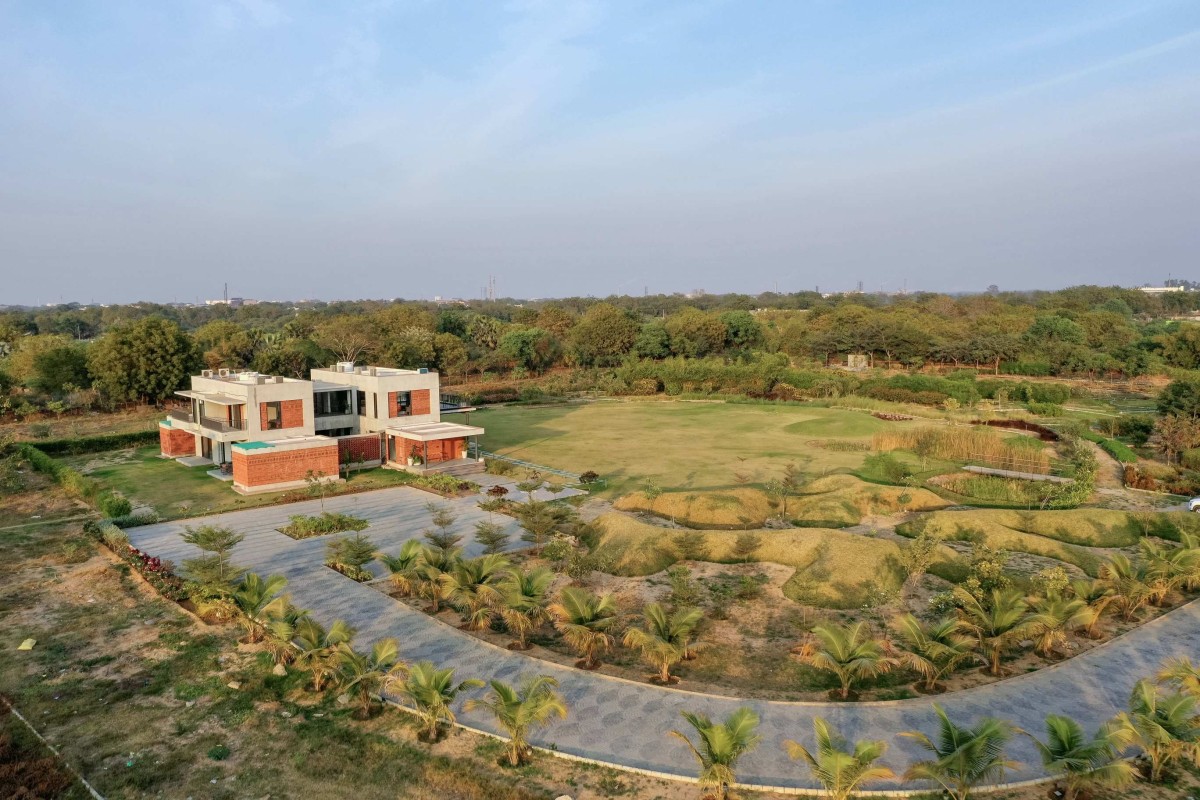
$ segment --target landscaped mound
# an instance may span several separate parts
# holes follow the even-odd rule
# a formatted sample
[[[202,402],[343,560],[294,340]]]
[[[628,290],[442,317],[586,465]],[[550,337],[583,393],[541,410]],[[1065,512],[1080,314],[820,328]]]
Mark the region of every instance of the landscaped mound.
[[[927,489],[876,485],[850,475],[832,475],[815,480],[803,488],[803,495],[787,499],[787,516],[798,524],[808,527],[844,527],[859,524],[864,516],[882,514],[894,514],[909,511],[925,511],[943,508],[948,505],[946,501]]]
[[[686,492],[665,492],[650,499],[643,491],[621,497],[613,506],[619,510],[645,512],[691,527],[701,529],[745,529],[762,527],[768,518],[779,512],[773,500],[762,490],[744,487],[727,490]]]
[[[898,563],[899,546],[893,541],[835,530],[810,529],[768,529],[752,531],[762,542],[746,560],[753,562],[771,562],[795,568],[796,572],[783,588],[785,595],[798,602],[832,608],[858,608],[873,591],[895,592],[902,581]],[[680,531],[649,524],[619,513],[609,513],[598,518],[597,523],[603,532],[599,542],[599,551],[611,557],[615,575],[642,576],[660,572],[681,559],[673,539]],[[729,563],[743,560],[734,556],[735,544],[743,532],[715,531],[683,532],[687,536],[702,536],[707,561]],[[958,558],[949,548],[943,548],[942,557],[946,563]]]

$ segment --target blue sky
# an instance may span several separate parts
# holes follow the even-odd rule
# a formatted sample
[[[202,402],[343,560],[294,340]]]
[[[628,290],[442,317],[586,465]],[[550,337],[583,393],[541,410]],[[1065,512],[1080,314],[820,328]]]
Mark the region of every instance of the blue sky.
[[[499,294],[524,297],[671,291],[743,291],[901,287],[950,291],[1157,282],[1168,276],[1200,278],[1200,2],[804,2],[364,2],[0,0],[0,303],[182,301],[218,296],[226,280],[233,294],[263,299],[476,296],[494,273]]]

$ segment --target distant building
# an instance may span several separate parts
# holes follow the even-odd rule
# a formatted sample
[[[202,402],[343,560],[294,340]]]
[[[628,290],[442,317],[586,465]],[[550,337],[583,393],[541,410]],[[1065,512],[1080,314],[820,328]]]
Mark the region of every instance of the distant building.
[[[1156,294],[1182,292],[1189,291],[1189,289],[1183,286],[1145,286],[1137,288],[1141,291],[1148,294]]]

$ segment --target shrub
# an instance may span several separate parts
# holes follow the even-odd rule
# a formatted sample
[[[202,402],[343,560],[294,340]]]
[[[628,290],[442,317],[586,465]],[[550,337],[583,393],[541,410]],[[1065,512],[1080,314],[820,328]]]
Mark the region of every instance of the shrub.
[[[128,499],[121,495],[114,492],[103,492],[98,499],[98,505],[101,512],[108,518],[122,517],[130,515],[132,511],[132,504]]]
[[[599,478],[598,473],[589,469],[588,471],[581,473],[579,477],[579,482],[584,485],[596,482]]]
[[[867,456],[864,460],[862,474],[866,477],[881,479],[891,483],[898,484],[911,474],[911,470],[891,453],[879,452]]]
[[[1046,417],[1059,417],[1063,416],[1065,412],[1062,406],[1057,404],[1032,401],[1027,404],[1028,410],[1034,415]]]
[[[159,443],[158,428],[153,430],[79,438],[49,440],[38,442],[36,448],[46,454],[51,456],[81,454],[106,451],[127,447],[138,447]]]
[[[117,527],[124,529],[157,523],[161,521],[161,517],[156,513],[152,511],[143,511],[139,513],[112,518],[107,520]]]
[[[208,758],[215,761],[222,761],[228,758],[230,754],[230,751],[228,747],[222,744],[218,744],[209,749],[207,753]]]
[[[1131,464],[1135,463],[1139,460],[1137,454],[1129,447],[1120,441],[1112,439],[1103,439],[1098,445],[1118,461],[1124,464]]]
[[[289,517],[290,523],[279,531],[295,539],[302,539],[322,535],[347,531],[361,531],[369,526],[368,520],[348,514],[329,512],[324,512],[315,516],[294,515]]]

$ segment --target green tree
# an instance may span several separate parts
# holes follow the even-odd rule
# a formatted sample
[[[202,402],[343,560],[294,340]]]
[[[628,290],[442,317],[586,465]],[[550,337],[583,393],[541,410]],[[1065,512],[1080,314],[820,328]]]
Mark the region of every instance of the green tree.
[[[599,655],[611,647],[613,638],[610,632],[618,622],[617,608],[611,596],[607,594],[598,596],[579,587],[565,587],[561,592],[557,602],[548,607],[556,628],[566,642],[582,659],[575,665],[587,669],[595,669],[599,664]]]
[[[815,626],[812,631],[813,636],[799,649],[798,656],[803,664],[834,673],[840,684],[841,699],[848,699],[853,683],[887,673],[895,665],[895,660],[887,655],[885,642],[872,636],[869,626],[864,621],[842,626],[832,624]]]
[[[389,638],[376,642],[369,654],[358,653],[348,644],[340,645],[338,651],[338,670],[339,684],[345,692],[358,698],[361,718],[368,718],[377,699],[382,702],[382,694],[397,677],[406,670],[406,665],[400,660],[397,640]]]
[[[398,690],[421,721],[422,727],[419,736],[424,741],[432,743],[439,739],[442,726],[455,724],[456,719],[451,707],[460,694],[472,688],[481,688],[485,685],[481,680],[470,679],[454,684],[454,668],[437,668],[431,661],[422,661],[410,666],[403,682],[399,684]]]
[[[244,570],[232,563],[230,556],[232,549],[243,540],[243,536],[224,526],[202,525],[194,528],[189,525],[181,536],[183,541],[203,551],[209,555],[186,559],[182,563],[183,575],[196,585],[202,595],[208,598],[228,597],[233,592],[233,586],[240,578]]]
[[[1197,714],[1197,698],[1186,694],[1164,691],[1147,680],[1141,680],[1133,687],[1128,710],[1118,715],[1113,728],[1114,734],[1141,749],[1149,767],[1149,780],[1154,783],[1162,782],[1169,767],[1185,761],[1200,763],[1200,718]]]
[[[620,362],[632,348],[640,332],[640,325],[634,316],[608,303],[599,303],[590,307],[571,330],[568,337],[569,346],[575,362],[582,366],[612,366]]]
[[[240,620],[247,633],[247,641],[254,643],[262,640],[263,633],[272,616],[282,613],[288,605],[288,598],[280,595],[287,584],[287,579],[283,575],[273,574],[264,579],[256,573],[251,572],[246,574],[231,595],[231,599],[241,615]]]
[[[296,666],[308,670],[313,678],[313,691],[320,692],[328,678],[337,672],[339,648],[343,645],[349,645],[356,631],[343,620],[337,620],[327,629],[310,617],[305,617],[296,624],[294,640],[298,651],[295,660]]]
[[[499,341],[498,352],[510,359],[518,366],[535,373],[539,373],[552,366],[559,356],[561,348],[557,338],[549,332],[539,328],[515,328],[505,333]]]
[[[644,606],[640,626],[629,627],[624,637],[624,646],[640,651],[645,661],[658,670],[657,681],[664,685],[672,683],[671,668],[689,655],[690,646],[689,641],[695,630],[703,619],[703,611],[695,608],[681,608],[669,614],[659,603],[649,603]]]
[[[460,559],[441,575],[444,597],[458,609],[463,619],[463,628],[470,630],[482,630],[490,625],[499,601],[499,595],[495,585],[511,564],[503,555],[493,554],[469,559]]]
[[[1044,741],[1031,736],[1037,748],[1047,772],[1060,776],[1064,784],[1062,800],[1076,800],[1092,788],[1122,788],[1135,780],[1136,773],[1132,764],[1121,758],[1119,752],[1128,742],[1112,725],[1105,725],[1089,739],[1075,720],[1060,715],[1047,715],[1045,722],[1047,736]]]
[[[318,326],[314,332],[313,339],[319,346],[332,353],[338,361],[355,363],[362,357],[372,354],[380,339],[380,333],[370,318],[357,315],[339,315]]]
[[[48,395],[60,397],[72,389],[85,388],[91,384],[87,353],[84,347],[76,344],[53,348],[39,353],[33,359],[34,377],[29,381],[32,388]]]
[[[705,715],[686,711],[681,714],[698,736],[695,744],[687,734],[673,729],[670,734],[685,743],[699,764],[699,785],[715,787],[718,800],[723,800],[729,796],[729,787],[736,782],[735,770],[738,762],[742,756],[756,748],[761,738],[756,732],[759,722],[758,716],[750,708],[738,708],[723,722],[715,722]]]
[[[526,679],[516,688],[495,679],[490,682],[491,693],[484,699],[469,699],[465,706],[467,710],[484,709],[490,711],[501,728],[507,732],[509,739],[507,750],[509,764],[514,767],[519,766],[526,760],[531,749],[526,739],[534,727],[545,727],[556,717],[564,720],[567,716],[567,708],[562,698],[555,690],[559,683],[552,678],[544,675]]]
[[[431,514],[431,521],[434,527],[423,531],[422,535],[430,545],[445,550],[456,548],[461,544],[462,536],[453,532],[452,528],[457,520],[457,516],[449,503],[431,503],[426,504],[426,510]]]
[[[184,386],[199,364],[198,357],[193,341],[173,322],[154,317],[147,317],[129,325],[118,326],[109,330],[88,348],[88,368],[93,378],[93,386],[105,400],[116,403],[138,400],[158,404]]]
[[[551,619],[549,608],[548,591],[555,575],[545,567],[526,570],[512,567],[498,585],[499,613],[507,629],[516,639],[515,647],[523,651],[529,647],[527,640],[530,633]]]
[[[651,320],[642,326],[635,340],[633,348],[634,354],[641,358],[652,359],[662,359],[670,356],[670,337],[663,322],[659,320]]]
[[[752,313],[743,310],[727,311],[719,315],[719,319],[725,328],[725,348],[736,350],[749,350],[759,347],[763,344],[763,328]]]
[[[890,768],[874,765],[887,751],[887,742],[866,740],[853,743],[853,747],[823,718],[815,716],[813,723],[816,745],[815,753],[792,739],[785,741],[784,745],[791,759],[804,759],[814,779],[818,781],[832,800],[847,800],[868,782],[893,778],[894,774]]]
[[[1200,419],[1200,381],[1189,379],[1178,379],[1173,381],[1161,391],[1157,400],[1157,405],[1159,413],[1164,416],[1177,416],[1192,420]]]
[[[1067,641],[1068,633],[1072,630],[1085,627],[1091,622],[1094,612],[1085,601],[1075,597],[1065,597],[1055,593],[1045,597],[1034,598],[1030,604],[1029,631],[1034,638],[1036,651],[1047,658],[1058,654]]]
[[[1008,724],[992,718],[984,718],[974,727],[959,726],[949,720],[942,708],[935,704],[934,708],[939,724],[936,740],[919,731],[907,731],[899,735],[913,739],[933,754],[932,758],[913,763],[903,777],[907,780],[928,780],[941,786],[953,800],[967,800],[971,789],[984,782],[997,783],[1002,779],[1004,771],[1016,767],[1004,755],[1005,746],[1011,737],[1011,729]]]
[[[925,691],[931,693],[938,690],[938,681],[945,675],[954,671],[965,662],[975,657],[973,650],[974,640],[964,632],[964,624],[960,619],[950,618],[925,624],[911,614],[906,614],[895,621],[894,625],[900,644],[901,650],[897,657],[898,663],[919,673],[923,677]]]
[[[1001,675],[1001,660],[1004,652],[1026,637],[1032,628],[1027,604],[1019,591],[992,589],[988,603],[964,592],[956,593],[961,601],[966,628],[976,636],[980,647],[988,661],[991,674]]]
[[[475,525],[475,539],[482,546],[484,554],[493,554],[503,552],[509,543],[510,537],[503,526],[490,519],[478,521]]]
[[[690,358],[701,358],[710,354],[719,352],[724,348],[726,337],[726,326],[718,316],[690,307],[686,307],[668,318],[664,324],[670,337],[670,346],[673,354]]]

